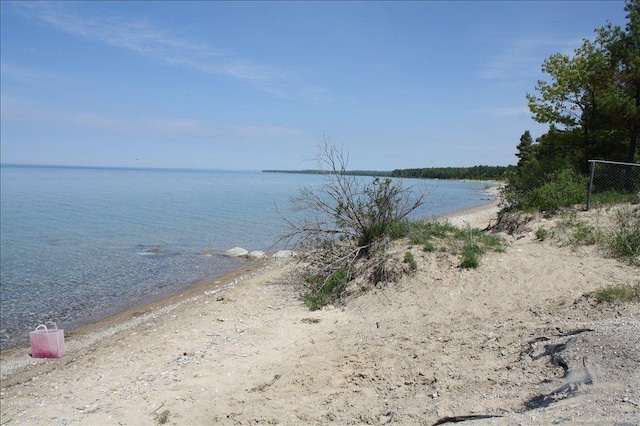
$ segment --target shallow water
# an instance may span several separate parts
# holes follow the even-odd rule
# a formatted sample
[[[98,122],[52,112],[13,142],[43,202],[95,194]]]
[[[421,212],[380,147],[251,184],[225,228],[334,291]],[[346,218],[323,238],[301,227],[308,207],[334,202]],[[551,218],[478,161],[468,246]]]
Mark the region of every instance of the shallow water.
[[[322,184],[322,176],[279,173],[178,170],[12,166],[2,165],[1,170],[0,236],[1,346],[27,339],[29,331],[46,320],[54,320],[60,328],[70,329],[158,298],[174,294],[195,283],[206,281],[247,265],[247,260],[226,257],[222,253],[231,247],[240,246],[250,250],[274,251],[279,248],[277,239],[285,227],[277,210],[288,212],[290,199],[301,186],[314,186]],[[427,218],[487,203],[485,184],[441,181],[411,181],[426,185],[432,192],[429,203],[414,216]]]

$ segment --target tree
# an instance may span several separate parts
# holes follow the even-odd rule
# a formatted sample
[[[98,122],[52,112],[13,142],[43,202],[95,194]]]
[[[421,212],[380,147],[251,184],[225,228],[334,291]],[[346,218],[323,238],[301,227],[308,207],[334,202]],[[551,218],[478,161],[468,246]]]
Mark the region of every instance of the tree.
[[[520,138],[520,142],[517,147],[518,151],[516,155],[519,159],[518,166],[523,166],[527,164],[531,161],[533,153],[533,139],[531,135],[529,130],[526,130]]]
[[[582,46],[574,50],[574,55],[554,54],[543,62],[542,71],[549,75],[549,81],[539,80],[536,86],[537,95],[527,94],[530,109],[536,121],[554,126],[564,135],[569,136],[561,145],[580,159],[576,167],[584,171],[587,160],[597,158],[635,162],[638,149],[638,137],[640,133],[640,1],[627,0],[626,7],[628,23],[624,29],[610,24],[595,30],[597,35],[594,41],[584,40]],[[575,138],[578,131],[581,138]]]
[[[626,161],[634,163],[638,154],[638,139],[640,135],[640,1],[627,0],[625,7],[628,21],[624,29],[618,26],[613,27],[609,25],[597,31],[610,53],[609,60],[613,84],[611,92],[607,100],[611,112],[610,116],[618,126],[623,128],[627,135],[629,143],[626,155]]]
[[[579,130],[582,134],[577,147],[580,152],[581,169],[585,169],[587,162],[591,156],[591,151],[594,144],[594,133],[598,116],[600,112],[600,100],[606,89],[607,84],[603,81],[604,71],[606,67],[601,46],[585,39],[582,46],[574,51],[574,57],[562,54],[554,54],[543,62],[542,70],[551,77],[551,82],[539,80],[535,89],[540,93],[539,97],[527,93],[530,109],[536,121],[549,124],[565,131]]]

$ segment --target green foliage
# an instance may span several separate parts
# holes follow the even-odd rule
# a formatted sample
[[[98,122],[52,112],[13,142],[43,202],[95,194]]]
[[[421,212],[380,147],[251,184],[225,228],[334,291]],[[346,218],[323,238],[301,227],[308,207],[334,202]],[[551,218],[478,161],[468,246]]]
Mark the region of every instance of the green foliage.
[[[625,193],[617,191],[612,189],[607,191],[592,194],[591,199],[591,204],[596,205],[631,203],[636,204],[640,203],[640,198],[639,194],[635,193]]]
[[[635,285],[627,285],[611,286],[592,293],[588,293],[587,296],[595,298],[597,301],[610,303],[617,302],[640,302],[640,283],[636,283]]]
[[[411,269],[412,270],[417,270],[418,265],[412,253],[407,251],[406,253],[405,251],[403,262],[409,264],[409,265]]]
[[[600,234],[598,230],[594,227],[590,225],[582,223],[577,223],[571,235],[571,240],[576,244],[585,245],[589,245],[596,244],[600,238]]]
[[[463,230],[459,230],[458,235],[463,241],[463,246],[461,250],[461,255],[460,268],[466,269],[479,267],[480,263],[480,257],[485,254],[487,250],[498,251],[503,251],[503,249],[499,238],[493,235],[487,234],[476,228],[468,228]]]
[[[451,239],[459,230],[448,222],[435,222],[415,223],[409,237],[410,244],[423,245],[424,251],[432,252],[437,250],[436,240],[444,240]]]
[[[402,226],[402,220],[424,203],[427,195],[424,191],[420,192],[405,188],[401,180],[384,177],[375,177],[371,179],[347,174],[346,159],[341,149],[330,144],[328,137],[320,147],[318,159],[327,181],[320,187],[301,187],[298,196],[292,198],[293,210],[306,212],[299,221],[286,220],[291,230],[282,238],[293,242],[295,246],[319,240],[339,241],[359,246],[358,256],[366,256],[377,243],[388,238]]]
[[[562,207],[566,207],[585,202],[586,198],[586,192],[587,178],[579,175],[568,169],[563,169],[548,176],[548,181],[542,185],[526,193],[521,201],[521,207],[526,210],[531,211],[554,211]]]
[[[597,29],[595,40],[586,40],[570,55],[559,53],[552,55],[543,62],[542,69],[548,76],[548,80],[539,80],[536,86],[537,95],[527,94],[530,109],[536,121],[556,126],[562,131],[559,138],[565,151],[561,155],[569,157],[577,169],[585,173],[588,159],[601,158],[634,163],[638,148],[637,142],[640,131],[640,80],[638,76],[638,65],[640,61],[640,2],[628,0],[626,7],[628,23],[625,29],[610,25]]]
[[[391,227],[394,238],[407,238],[410,244],[421,245],[425,251],[433,252],[437,251],[453,253],[460,256],[459,268],[477,268],[480,264],[481,257],[488,251],[503,251],[501,240],[497,236],[486,233],[476,228],[459,228],[448,222],[412,222],[405,219],[397,222]],[[318,264],[313,268],[314,272],[306,275],[305,280],[304,304],[311,310],[316,310],[339,299],[347,287],[348,283],[356,276],[360,276],[358,267],[351,269],[348,262],[338,269],[327,268],[323,256],[331,250],[337,250],[337,246],[328,240],[322,246],[314,246],[322,253],[320,261],[317,253],[309,258],[315,259]],[[365,262],[369,266],[373,265],[373,273],[380,277],[393,277],[393,271],[388,269],[388,263],[389,256],[387,252],[376,251],[376,255],[369,254]],[[402,262],[409,265],[409,269],[413,271],[418,270],[418,263],[411,251],[406,251],[403,256]],[[327,255],[329,259],[339,257],[345,260],[354,254],[343,246],[335,253]]]
[[[344,290],[351,278],[350,275],[346,269],[340,269],[325,277],[312,274],[307,276],[305,280],[307,284],[308,291],[303,296],[305,305],[312,311],[317,310],[337,299]]]
[[[386,232],[387,236],[392,240],[396,240],[408,236],[413,228],[413,225],[411,221],[405,218],[393,221],[388,224]]]
[[[510,172],[507,185],[502,188],[502,195],[508,206],[517,209],[526,208],[536,210],[535,206],[526,206],[532,204],[530,198],[531,192],[544,185],[565,178],[558,175],[573,174],[568,170],[574,170],[578,167],[573,165],[581,162],[571,150],[563,146],[561,139],[567,137],[566,132],[562,133],[552,127],[548,133],[539,138],[538,143],[531,148],[526,154],[522,153],[518,154],[521,158],[518,166]],[[539,198],[545,196],[544,191],[553,190],[553,186],[543,190],[541,194],[535,194]],[[586,197],[586,179],[583,191],[583,197]],[[570,181],[576,180],[577,173],[576,176],[571,176]],[[526,133],[521,139],[525,139]]]
[[[529,108],[536,121],[549,125],[549,131],[533,141],[528,130],[523,134],[517,147],[518,166],[509,172],[508,183],[501,194],[510,208],[546,211],[584,201],[582,183],[575,177],[564,183],[560,175],[574,169],[580,175],[587,175],[588,160],[599,159],[635,163],[640,151],[640,64],[640,1],[626,0],[627,24],[624,28],[609,24],[596,30],[595,40],[586,40],[570,54],[557,53],[544,60],[541,68],[548,78],[537,81],[534,94],[527,94]]]

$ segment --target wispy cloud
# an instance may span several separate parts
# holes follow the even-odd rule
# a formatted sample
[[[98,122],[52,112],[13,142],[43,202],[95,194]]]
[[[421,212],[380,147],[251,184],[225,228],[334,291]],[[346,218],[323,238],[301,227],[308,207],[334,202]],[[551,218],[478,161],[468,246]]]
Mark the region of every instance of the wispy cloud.
[[[280,67],[235,55],[227,49],[216,48],[199,41],[178,36],[167,30],[161,30],[149,23],[141,20],[135,21],[128,17],[102,16],[97,17],[84,15],[74,11],[64,5],[44,2],[20,2],[12,4],[22,13],[60,31],[101,43],[135,52],[163,62],[185,66],[205,73],[228,77],[251,83],[272,94],[281,94],[285,97],[303,97],[305,92],[304,87],[294,91],[286,89],[287,84],[296,76],[291,72]]]
[[[123,116],[116,116],[97,113],[77,113],[65,111],[60,111],[47,105],[36,102],[8,96],[2,94],[1,120],[6,123],[17,122],[36,124],[44,124],[48,126],[58,127],[62,126],[80,131],[85,130],[96,132],[148,138],[178,139],[184,142],[199,140],[205,140],[211,143],[274,142],[295,142],[306,138],[306,132],[295,128],[280,126],[234,125],[214,123],[202,120],[187,118],[148,118],[136,119]]]
[[[579,46],[582,41],[574,39],[568,40],[556,40],[542,37],[540,38],[524,38],[512,40],[505,44],[502,50],[493,55],[488,56],[485,63],[478,72],[478,76],[483,79],[491,79],[518,78],[522,77],[527,78],[541,76],[541,67],[543,60],[555,53],[561,53],[568,54],[572,53],[573,49]]]

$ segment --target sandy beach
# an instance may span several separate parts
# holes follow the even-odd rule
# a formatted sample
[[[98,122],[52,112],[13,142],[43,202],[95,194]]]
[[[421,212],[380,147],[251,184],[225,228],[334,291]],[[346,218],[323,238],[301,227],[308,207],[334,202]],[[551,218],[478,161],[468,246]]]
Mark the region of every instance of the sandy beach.
[[[1,424],[65,425],[70,424],[102,425],[315,424],[435,424],[475,416],[468,424],[640,424],[640,304],[598,304],[584,294],[610,285],[638,283],[639,268],[604,256],[592,247],[573,248],[535,239],[536,225],[552,226],[543,218],[515,235],[501,234],[507,250],[485,254],[479,269],[461,270],[453,253],[426,253],[418,247],[399,247],[402,252],[410,250],[418,262],[417,273],[347,300],[345,304],[311,312],[304,305],[287,272],[296,266],[292,259],[268,259],[213,282],[199,285],[180,295],[117,316],[66,335],[67,355],[58,359],[32,359],[28,345],[1,352]],[[495,203],[445,218],[456,225],[485,228],[494,221],[499,208]],[[562,354],[560,361],[544,351],[550,348]]]

